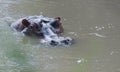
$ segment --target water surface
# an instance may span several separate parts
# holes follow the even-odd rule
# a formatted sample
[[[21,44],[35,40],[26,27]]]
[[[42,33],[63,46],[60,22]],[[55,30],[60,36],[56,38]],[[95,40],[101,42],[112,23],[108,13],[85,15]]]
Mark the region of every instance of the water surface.
[[[62,72],[113,72],[120,72],[120,23],[120,0],[0,0],[0,72]],[[64,35],[65,36],[69,36],[75,39],[75,43],[69,47],[49,47],[39,44],[39,40],[37,38],[25,37],[23,35],[14,33],[9,26],[13,22],[18,19],[22,17],[34,15],[41,15],[39,14],[45,15],[49,17],[55,17],[59,16],[62,18],[62,22],[65,30]]]

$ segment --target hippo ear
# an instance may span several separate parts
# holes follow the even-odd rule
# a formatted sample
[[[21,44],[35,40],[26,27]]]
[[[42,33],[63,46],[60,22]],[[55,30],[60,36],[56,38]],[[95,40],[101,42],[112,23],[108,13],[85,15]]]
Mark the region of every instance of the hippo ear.
[[[59,17],[54,18],[57,19],[59,21],[61,21],[61,18]]]

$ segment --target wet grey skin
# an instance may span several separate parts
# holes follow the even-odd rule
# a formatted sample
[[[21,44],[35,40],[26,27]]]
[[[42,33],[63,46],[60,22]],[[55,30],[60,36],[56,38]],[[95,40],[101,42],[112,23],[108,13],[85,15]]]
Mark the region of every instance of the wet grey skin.
[[[18,20],[11,24],[12,29],[17,31],[17,27],[15,26],[19,26],[18,23],[19,25],[22,21],[22,19],[26,18],[30,23],[34,23],[38,26],[39,32],[37,32],[37,33],[41,33],[39,34],[39,36],[41,39],[42,38],[42,42],[40,38],[40,42],[40,43],[54,46],[60,46],[71,45],[72,43],[72,38],[68,37],[63,37],[59,35],[60,33],[59,34],[60,30],[59,25],[56,19],[54,18],[50,18],[45,16],[39,15],[41,16],[30,16],[22,18]],[[28,36],[30,36],[30,34],[36,34],[35,31],[31,28],[33,27],[27,27],[25,28],[20,32]],[[40,34],[43,34],[42,35],[44,37],[41,37],[41,36]]]

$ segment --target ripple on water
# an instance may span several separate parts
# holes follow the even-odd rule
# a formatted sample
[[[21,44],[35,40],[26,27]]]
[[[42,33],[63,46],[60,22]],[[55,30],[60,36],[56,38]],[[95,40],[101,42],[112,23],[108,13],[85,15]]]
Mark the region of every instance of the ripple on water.
[[[98,37],[105,38],[107,37],[98,33],[87,33],[90,35],[94,35]]]

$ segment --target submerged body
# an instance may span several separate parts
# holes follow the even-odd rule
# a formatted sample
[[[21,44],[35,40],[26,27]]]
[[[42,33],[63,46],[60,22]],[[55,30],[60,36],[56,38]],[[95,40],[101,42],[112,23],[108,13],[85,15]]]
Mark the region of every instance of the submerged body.
[[[61,34],[63,31],[63,27],[60,21],[61,20],[60,17],[53,18],[49,18],[41,15],[42,16],[31,16],[19,19],[19,20],[15,22],[10,26],[14,29],[13,30],[24,33],[26,35],[31,35],[33,34],[37,36],[42,37],[42,39],[40,39],[40,42],[44,44],[51,45],[55,45],[53,46],[60,45],[70,45],[72,40],[72,39],[68,37],[66,38],[60,36],[60,32]]]

